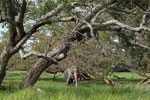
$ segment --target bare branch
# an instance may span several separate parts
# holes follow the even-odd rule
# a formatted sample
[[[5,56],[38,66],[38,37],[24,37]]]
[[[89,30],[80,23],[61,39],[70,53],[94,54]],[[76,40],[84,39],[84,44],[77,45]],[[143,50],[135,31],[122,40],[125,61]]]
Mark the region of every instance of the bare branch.
[[[49,41],[49,43],[46,50],[45,51],[45,55],[47,55],[49,48],[58,40],[63,38],[56,38],[54,39]]]
[[[110,20],[112,21],[108,21],[102,24],[105,25],[113,24],[117,25],[123,29],[126,29],[132,31],[138,32],[143,30],[146,31],[150,31],[150,28],[145,27],[143,26],[144,22],[141,22],[143,23],[139,26],[141,27],[132,27],[120,22],[116,20]],[[132,45],[137,46],[148,49],[150,50],[150,47],[147,46],[139,43],[138,42],[134,43],[131,43],[129,40],[128,42]],[[145,15],[143,19],[145,19],[146,15]]]
[[[137,42],[134,44],[132,45],[138,46],[143,48],[148,49],[150,50],[150,47],[147,46]]]
[[[47,55],[33,51],[26,54],[25,55],[24,51],[22,47],[19,51],[20,57],[23,59],[27,58],[33,55],[37,56],[38,57],[46,59],[51,61],[55,63],[56,64],[59,62],[55,59]]]
[[[19,34],[18,39],[22,38],[26,33],[25,34],[23,23],[25,13],[26,9],[27,2],[25,1],[27,0],[23,0],[22,5],[20,11],[19,20],[18,25],[17,25],[19,30]]]
[[[101,9],[106,8],[102,5],[98,4],[92,9],[92,11],[87,14],[85,18],[85,20],[90,20],[94,17],[92,16],[95,16],[95,14],[97,14]]]
[[[111,20],[109,21],[108,21],[104,23],[100,24],[99,22],[99,24],[95,23],[90,23],[91,27],[92,25],[94,29],[99,30],[108,30],[106,31],[110,30],[113,31],[111,30],[115,31],[118,31],[122,29],[130,30],[131,31],[138,32],[143,30],[146,31],[150,31],[150,28],[142,27],[132,27],[120,22],[116,20]],[[134,46],[143,47],[141,48],[149,49],[150,51],[150,47],[147,46],[137,42],[136,43],[132,43],[132,42],[126,39],[126,40],[130,45]],[[84,25],[84,26],[80,28],[80,31],[89,31],[88,28],[90,27],[88,25]],[[108,26],[110,25],[114,25],[112,24],[116,25],[118,26]]]
[[[51,24],[52,22],[56,22],[57,21],[58,23],[59,19],[55,18],[56,19],[52,19],[53,15],[54,16],[62,9],[63,5],[64,4],[61,4],[57,6],[58,7],[48,13],[43,17],[38,20],[31,28],[27,33],[32,33],[36,32],[37,29],[42,26],[46,24]]]
[[[98,4],[94,6],[90,12],[86,14],[84,18],[81,19],[84,20],[88,22],[93,20],[94,22],[96,20],[97,16],[105,11],[106,5],[105,6],[103,5]],[[84,23],[82,21],[78,22],[78,23],[74,28],[71,33],[72,34],[77,31],[75,31],[75,30],[82,27]],[[112,2],[112,5],[111,4],[107,4],[107,6],[111,5],[109,6],[113,6],[114,5]],[[95,18],[96,13],[97,15]],[[95,17],[94,19],[92,18]],[[100,13],[100,11],[101,11],[101,12]],[[98,15],[98,13],[99,13],[99,14]]]
[[[140,23],[140,27],[143,27],[146,22],[146,20],[147,14],[144,14],[142,20],[141,25]]]
[[[19,21],[20,24],[23,24],[24,15],[26,10],[26,6],[27,4],[26,0],[23,0],[20,12]]]
[[[100,42],[99,41],[97,36],[96,38],[96,32],[94,35],[94,30],[91,24],[88,22],[84,20],[80,20],[85,23],[86,23],[90,30],[90,34],[92,37],[93,38],[94,38],[97,43],[97,46],[101,49],[102,53],[106,56],[108,56],[108,55],[105,48],[102,46],[100,46]]]
[[[145,26],[141,27],[132,27],[123,23],[120,22],[116,20],[109,20],[111,21],[104,22],[103,25],[116,25],[122,28],[122,29],[126,29],[131,31],[138,32],[143,30],[146,31],[150,31],[150,28],[144,27]]]
[[[55,16],[56,14],[57,13],[62,9],[63,5],[64,4],[61,4],[57,6],[57,8],[46,14],[47,15],[43,18],[45,19]]]
[[[86,26],[88,26],[90,30],[90,34],[93,38],[97,40],[96,35],[95,37],[94,31],[92,25],[88,22],[84,20],[81,19],[82,22],[86,24],[88,25]]]
[[[122,31],[118,32],[118,35],[122,37],[120,38],[123,38],[127,44],[131,46],[135,46],[143,48],[150,50],[150,47],[149,47],[138,42],[134,43],[131,41],[130,40],[126,34],[122,33]]]
[[[92,19],[97,13],[102,13],[108,9],[108,8],[113,7],[116,3],[117,2],[112,2],[105,5],[102,5],[98,4],[93,8],[91,12],[89,12],[89,15],[88,13],[85,19],[85,20],[89,21],[87,20],[92,20]],[[101,11],[102,12],[100,12],[100,11]],[[94,19],[93,18],[93,20],[94,20]]]
[[[137,0],[133,1],[136,5],[144,11],[146,11],[146,10],[142,4],[137,1],[139,0],[135,1]]]
[[[107,31],[105,30],[110,31],[117,31],[121,29],[119,26],[113,25],[115,26],[104,25],[100,23],[90,23],[93,27],[95,30]],[[85,32],[89,31],[89,27],[86,25],[82,25],[84,26],[80,27],[79,31],[81,32]]]
[[[50,24],[54,22],[61,22],[74,21],[74,19],[75,21],[74,16],[70,16],[72,17],[69,17],[58,19],[55,18],[55,19],[50,18],[46,20],[46,19],[39,22],[38,22],[32,26],[29,32],[27,32],[27,33],[18,43],[13,49],[13,50],[20,49],[20,48],[26,41],[27,40],[31,37],[31,35],[35,33],[37,29],[38,28],[46,24]]]
[[[115,5],[116,4],[113,4],[109,6],[105,8],[104,8],[101,10],[96,14],[95,15],[91,20],[92,23],[94,23],[98,16],[109,9]]]

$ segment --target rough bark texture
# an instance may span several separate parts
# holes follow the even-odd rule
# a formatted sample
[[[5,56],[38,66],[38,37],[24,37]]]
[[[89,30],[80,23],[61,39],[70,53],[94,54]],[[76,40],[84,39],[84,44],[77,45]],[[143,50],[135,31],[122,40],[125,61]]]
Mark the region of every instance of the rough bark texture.
[[[25,80],[21,83],[21,87],[26,87],[30,85],[33,86],[31,85],[35,85],[34,84],[41,74],[48,66],[52,64],[52,62],[51,64],[48,60],[44,59],[41,58],[33,67],[34,68],[30,68],[32,69],[30,70],[25,78]]]
[[[54,64],[55,63],[51,61],[46,59],[41,58],[31,69],[28,73],[24,80],[22,81],[21,86],[22,88],[34,85],[40,76],[43,71],[47,69],[50,65]],[[59,61],[65,58],[67,55],[66,53],[69,51],[70,47],[71,46],[70,41],[74,41],[73,40],[72,38],[67,38],[67,40],[63,42],[63,43],[59,45],[50,52],[47,54],[52,57],[58,61]]]
[[[7,48],[6,46],[3,50],[3,51],[0,56],[0,86],[6,74],[6,70],[5,72],[6,68],[6,67],[11,56],[11,54],[9,54],[9,50]]]

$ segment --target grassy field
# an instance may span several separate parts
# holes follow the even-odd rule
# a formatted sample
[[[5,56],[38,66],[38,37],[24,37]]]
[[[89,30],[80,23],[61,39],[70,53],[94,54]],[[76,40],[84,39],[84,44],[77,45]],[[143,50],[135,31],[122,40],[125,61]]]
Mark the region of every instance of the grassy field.
[[[150,85],[148,85],[138,86],[137,83],[143,78],[135,74],[129,73],[114,73],[118,76],[127,78],[122,80],[112,79],[120,84],[116,86],[109,86],[105,84],[103,80],[95,81],[80,81],[77,88],[73,86],[71,86],[67,87],[65,84],[65,80],[62,74],[59,74],[54,83],[52,80],[52,75],[47,73],[43,73],[38,81],[35,85],[34,87],[30,87],[25,89],[20,89],[19,86],[20,83],[26,74],[26,72],[24,71],[7,71],[7,76],[4,81],[1,88],[0,89],[0,100],[150,100],[150,94],[149,96],[150,90]],[[39,93],[36,88],[40,88],[43,92]]]

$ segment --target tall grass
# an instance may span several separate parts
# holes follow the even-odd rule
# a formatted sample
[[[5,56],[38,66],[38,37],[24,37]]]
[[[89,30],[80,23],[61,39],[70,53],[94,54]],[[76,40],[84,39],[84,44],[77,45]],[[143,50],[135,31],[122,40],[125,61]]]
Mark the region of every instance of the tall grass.
[[[58,78],[56,82],[51,81],[52,76],[48,74],[44,73],[41,77],[39,81],[36,83],[34,87],[30,87],[25,89],[20,89],[19,86],[20,85],[16,82],[20,82],[22,78],[22,76],[14,76],[12,77],[17,77],[18,80],[12,81],[17,83],[18,84],[11,84],[11,82],[8,84],[4,83],[7,82],[9,82],[9,80],[11,76],[7,76],[6,81],[5,79],[3,86],[0,90],[0,100],[150,100],[150,94],[149,96],[150,91],[150,87],[149,85],[139,86],[135,83],[129,82],[129,84],[122,84],[115,86],[110,86],[103,84],[103,81],[90,82],[88,81],[80,81],[78,87],[71,86],[67,87],[65,84],[65,81],[61,75],[60,78]],[[43,92],[41,93],[37,91],[37,88],[40,88]],[[8,73],[13,75],[16,73],[10,73],[12,72]],[[128,74],[130,73],[125,73]]]

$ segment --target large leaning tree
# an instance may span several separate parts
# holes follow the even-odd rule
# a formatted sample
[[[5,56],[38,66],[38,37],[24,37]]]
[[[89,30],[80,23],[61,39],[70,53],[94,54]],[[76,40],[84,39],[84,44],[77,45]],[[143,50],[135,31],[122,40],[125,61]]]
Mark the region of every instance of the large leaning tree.
[[[39,57],[44,57],[42,58],[48,59],[54,63],[58,63],[55,59],[45,54],[40,54],[36,52],[33,52],[29,54],[25,55],[23,55],[23,47],[22,47],[25,43],[32,35],[38,31],[39,27],[43,26],[47,24],[50,24],[54,22],[63,21],[70,21],[74,20],[74,17],[60,18],[52,18],[52,17],[57,15],[58,11],[59,13],[63,6],[64,7],[63,3],[62,3],[55,7],[55,5],[52,6],[56,8],[55,9],[48,12],[47,10],[43,16],[39,15],[41,14],[30,17],[32,14],[30,13],[35,13],[34,11],[32,12],[32,8],[37,10],[39,9],[35,9],[41,6],[39,5],[34,5],[39,2],[34,1],[22,0],[1,0],[0,3],[0,23],[4,25],[7,28],[6,33],[7,34],[8,32],[8,36],[7,41],[1,53],[0,58],[0,84],[1,84],[6,74],[6,69],[8,62],[12,56],[20,50],[21,54],[22,59],[23,58],[33,55],[35,55]],[[43,2],[46,3],[50,3],[47,1]],[[32,22],[33,24],[29,23]]]
[[[15,53],[20,52],[21,58],[26,58],[32,55],[37,55],[35,56],[41,57],[29,71],[24,79],[21,84],[22,87],[25,87],[34,85],[40,76],[43,71],[53,64],[59,64],[57,63],[67,57],[68,52],[76,41],[81,43],[91,38],[93,38],[97,44],[97,48],[99,48],[105,56],[109,56],[109,54],[105,48],[98,39],[98,34],[104,33],[104,32],[108,33],[115,34],[115,36],[111,36],[112,39],[122,39],[126,44],[131,46],[141,48],[146,50],[150,50],[149,44],[147,42],[150,30],[149,26],[149,18],[150,14],[149,9],[149,4],[150,6],[149,0],[142,0],[144,1],[136,0],[97,0],[93,1],[87,0],[40,0],[36,1],[32,0],[1,0],[0,5],[0,14],[1,16],[0,23],[4,24],[7,29],[8,37],[6,45],[1,53],[0,60],[0,85],[5,77],[6,72],[6,68],[9,60]],[[70,31],[63,36],[61,38],[57,37],[50,42],[49,45],[45,51],[45,53],[34,52],[30,52],[25,55],[23,46],[29,38],[31,38],[34,33],[41,32],[43,31],[46,24],[50,26],[55,23],[61,27],[65,27],[67,23],[71,27]],[[53,33],[54,25],[50,33]],[[127,48],[123,48],[124,52]],[[112,49],[113,52],[116,49]]]

